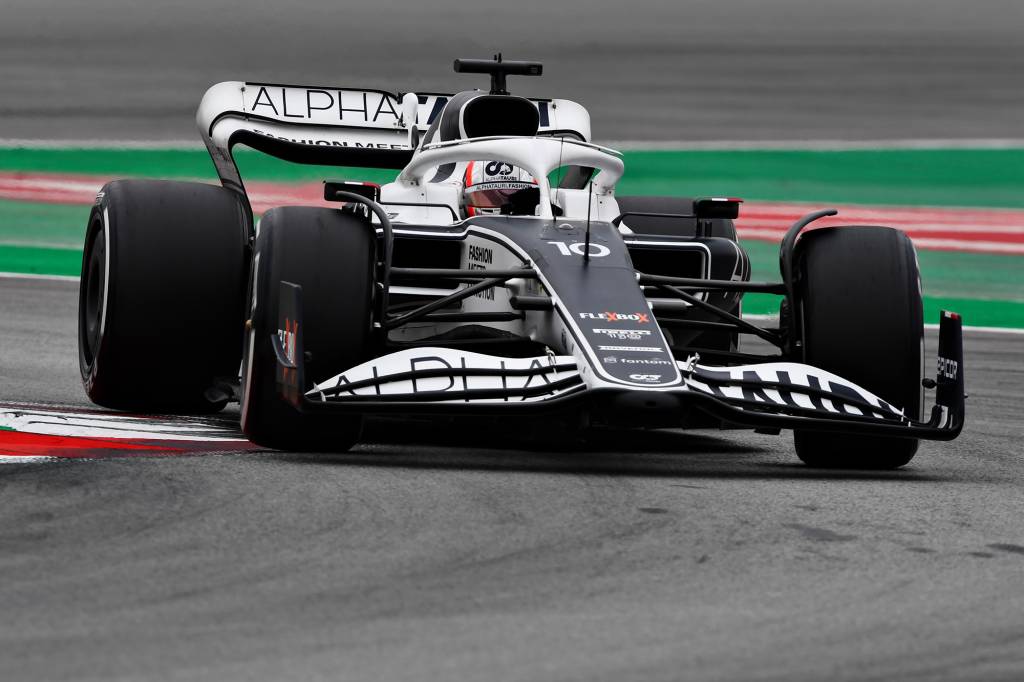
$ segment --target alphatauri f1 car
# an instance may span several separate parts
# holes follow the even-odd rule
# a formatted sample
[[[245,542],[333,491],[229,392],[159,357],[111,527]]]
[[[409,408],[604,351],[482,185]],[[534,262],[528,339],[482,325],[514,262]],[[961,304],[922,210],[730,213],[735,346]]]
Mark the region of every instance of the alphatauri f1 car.
[[[925,378],[922,301],[915,249],[903,233],[884,226],[817,227],[812,222],[835,211],[814,212],[792,226],[780,245],[780,282],[754,282],[734,226],[741,202],[737,199],[615,196],[625,166],[619,153],[592,143],[589,113],[574,101],[517,97],[507,93],[507,76],[540,75],[539,63],[495,60],[456,60],[455,71],[489,75],[491,88],[448,95],[226,81],[208,89],[196,118],[222,184],[121,180],[103,187],[89,216],[81,280],[79,350],[84,389],[95,403],[119,409],[211,412],[239,399],[243,431],[256,444],[282,449],[345,450],[357,443],[367,417],[528,421],[562,431],[603,427],[747,428],[766,433],[794,430],[797,456],[815,467],[895,468],[911,460],[921,439],[953,440],[964,424],[964,376],[960,316],[941,313],[936,378]],[[398,177],[383,186],[349,180],[325,180],[323,207],[280,207],[256,220],[232,154],[238,143],[296,163],[394,169]],[[751,291],[781,299],[777,326],[758,325],[741,315],[741,297]],[[935,392],[931,410],[925,413],[925,389]],[[758,340],[740,351],[740,335]]]

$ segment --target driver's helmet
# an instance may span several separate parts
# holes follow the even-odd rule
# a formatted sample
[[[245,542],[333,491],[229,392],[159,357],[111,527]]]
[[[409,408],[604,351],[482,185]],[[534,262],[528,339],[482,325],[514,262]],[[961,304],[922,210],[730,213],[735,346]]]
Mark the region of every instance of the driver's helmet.
[[[536,189],[537,184],[532,175],[522,169],[503,161],[471,161],[467,164],[464,180],[464,202],[467,216],[494,214],[500,214],[503,207],[512,206],[512,196],[523,190]]]

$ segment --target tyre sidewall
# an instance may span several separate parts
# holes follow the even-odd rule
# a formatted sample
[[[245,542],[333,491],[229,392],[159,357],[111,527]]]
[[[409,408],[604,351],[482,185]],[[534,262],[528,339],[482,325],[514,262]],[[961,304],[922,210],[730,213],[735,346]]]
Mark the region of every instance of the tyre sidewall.
[[[891,228],[868,226],[820,228],[804,235],[798,244],[797,257],[802,349],[801,362],[832,372],[864,388],[901,409],[910,419],[920,419],[923,401],[923,323],[920,281],[915,250],[907,235]],[[917,440],[804,432],[795,433],[798,454],[806,462],[819,466],[836,466],[855,468],[894,468],[910,461],[917,449]]]
[[[203,392],[221,378],[233,381],[238,372],[248,254],[246,215],[237,196],[224,188],[204,184],[163,181],[115,181],[105,186],[90,214],[80,287],[79,326],[79,360],[83,386],[91,399],[99,404],[120,409],[202,412],[217,408],[206,400]],[[102,243],[105,252],[99,338],[91,353],[85,349],[86,303],[90,278],[87,272],[94,244]]]
[[[280,396],[276,385],[276,359],[270,337],[278,331],[280,281],[286,281],[303,286],[302,319],[306,368],[307,390],[313,381],[327,379],[362,362],[371,354],[374,235],[366,220],[331,208],[289,207],[270,210],[260,221],[254,254],[249,300],[249,319],[245,338],[242,391],[242,429],[253,442],[278,449],[347,450],[360,435],[361,418],[301,413]]]

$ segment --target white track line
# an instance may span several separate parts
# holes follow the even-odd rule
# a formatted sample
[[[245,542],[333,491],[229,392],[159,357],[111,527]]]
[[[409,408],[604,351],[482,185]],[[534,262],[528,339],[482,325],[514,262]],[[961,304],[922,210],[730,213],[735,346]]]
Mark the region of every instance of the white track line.
[[[980,326],[962,326],[963,332],[1007,334],[1018,335],[1024,334],[1024,328],[1011,328]],[[757,322],[764,322],[778,319],[778,315],[750,314],[744,314],[742,319]],[[923,325],[925,329],[937,331],[940,328],[938,324],[927,323]]]
[[[75,276],[49,275],[42,274],[26,273],[0,272],[0,278],[9,279],[27,279],[49,281],[58,281],[79,283],[81,277]]]
[[[963,326],[963,332],[993,333],[1012,334],[1018,335],[1024,334],[1024,329],[1016,328],[986,327],[988,326]],[[924,324],[925,328],[928,329],[938,330],[939,326],[938,324]]]
[[[124,149],[157,150],[206,150],[198,135],[195,139],[163,140],[128,140],[106,139],[86,139],[64,140],[16,138],[0,138],[0,148],[61,149],[77,149],[115,150]]]
[[[0,453],[0,465],[7,464],[22,464],[31,463],[54,462],[59,461],[60,458],[43,456],[19,455],[11,455]]]

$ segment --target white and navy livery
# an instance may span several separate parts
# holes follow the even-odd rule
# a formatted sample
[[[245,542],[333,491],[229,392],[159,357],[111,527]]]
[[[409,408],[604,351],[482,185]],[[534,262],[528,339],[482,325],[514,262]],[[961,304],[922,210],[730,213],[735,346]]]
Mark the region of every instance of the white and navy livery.
[[[751,282],[749,260],[734,236],[739,200],[617,197],[614,188],[626,170],[620,153],[591,143],[588,112],[573,101],[515,98],[506,91],[507,75],[540,75],[539,63],[502,61],[458,60],[455,71],[490,74],[491,90],[445,95],[230,82],[209,89],[196,117],[223,184],[219,222],[227,221],[229,195],[248,238],[238,252],[245,261],[239,323],[244,357],[240,388],[243,428],[254,441],[277,448],[347,448],[358,440],[361,419],[375,415],[501,416],[523,414],[576,425],[711,426],[796,431],[799,456],[814,465],[893,467],[910,460],[919,438],[955,439],[964,421],[963,368],[959,315],[946,312],[941,319],[939,372],[934,380],[924,378],[920,293],[913,250],[900,234],[877,226],[803,230],[829,210],[813,214],[793,226],[780,248],[782,282]],[[256,225],[231,150],[239,142],[293,162],[395,168],[396,179],[382,186],[350,181],[327,181],[324,198],[343,203],[337,208],[275,208]],[[82,367],[87,389],[100,404],[125,404],[103,373],[105,290],[118,287],[106,269],[112,250],[105,240],[116,230],[108,216],[124,186],[103,194],[91,219],[83,277]],[[777,328],[761,328],[740,316],[741,298],[747,291],[778,295],[783,305]],[[236,395],[230,378],[208,376],[203,394],[210,404]],[[740,335],[756,337],[774,352],[741,352]],[[879,285],[892,292],[891,313],[870,300]],[[846,332],[871,329],[890,345],[884,348]],[[936,389],[936,406],[924,420],[924,389]],[[896,255],[879,261],[879,249]]]

